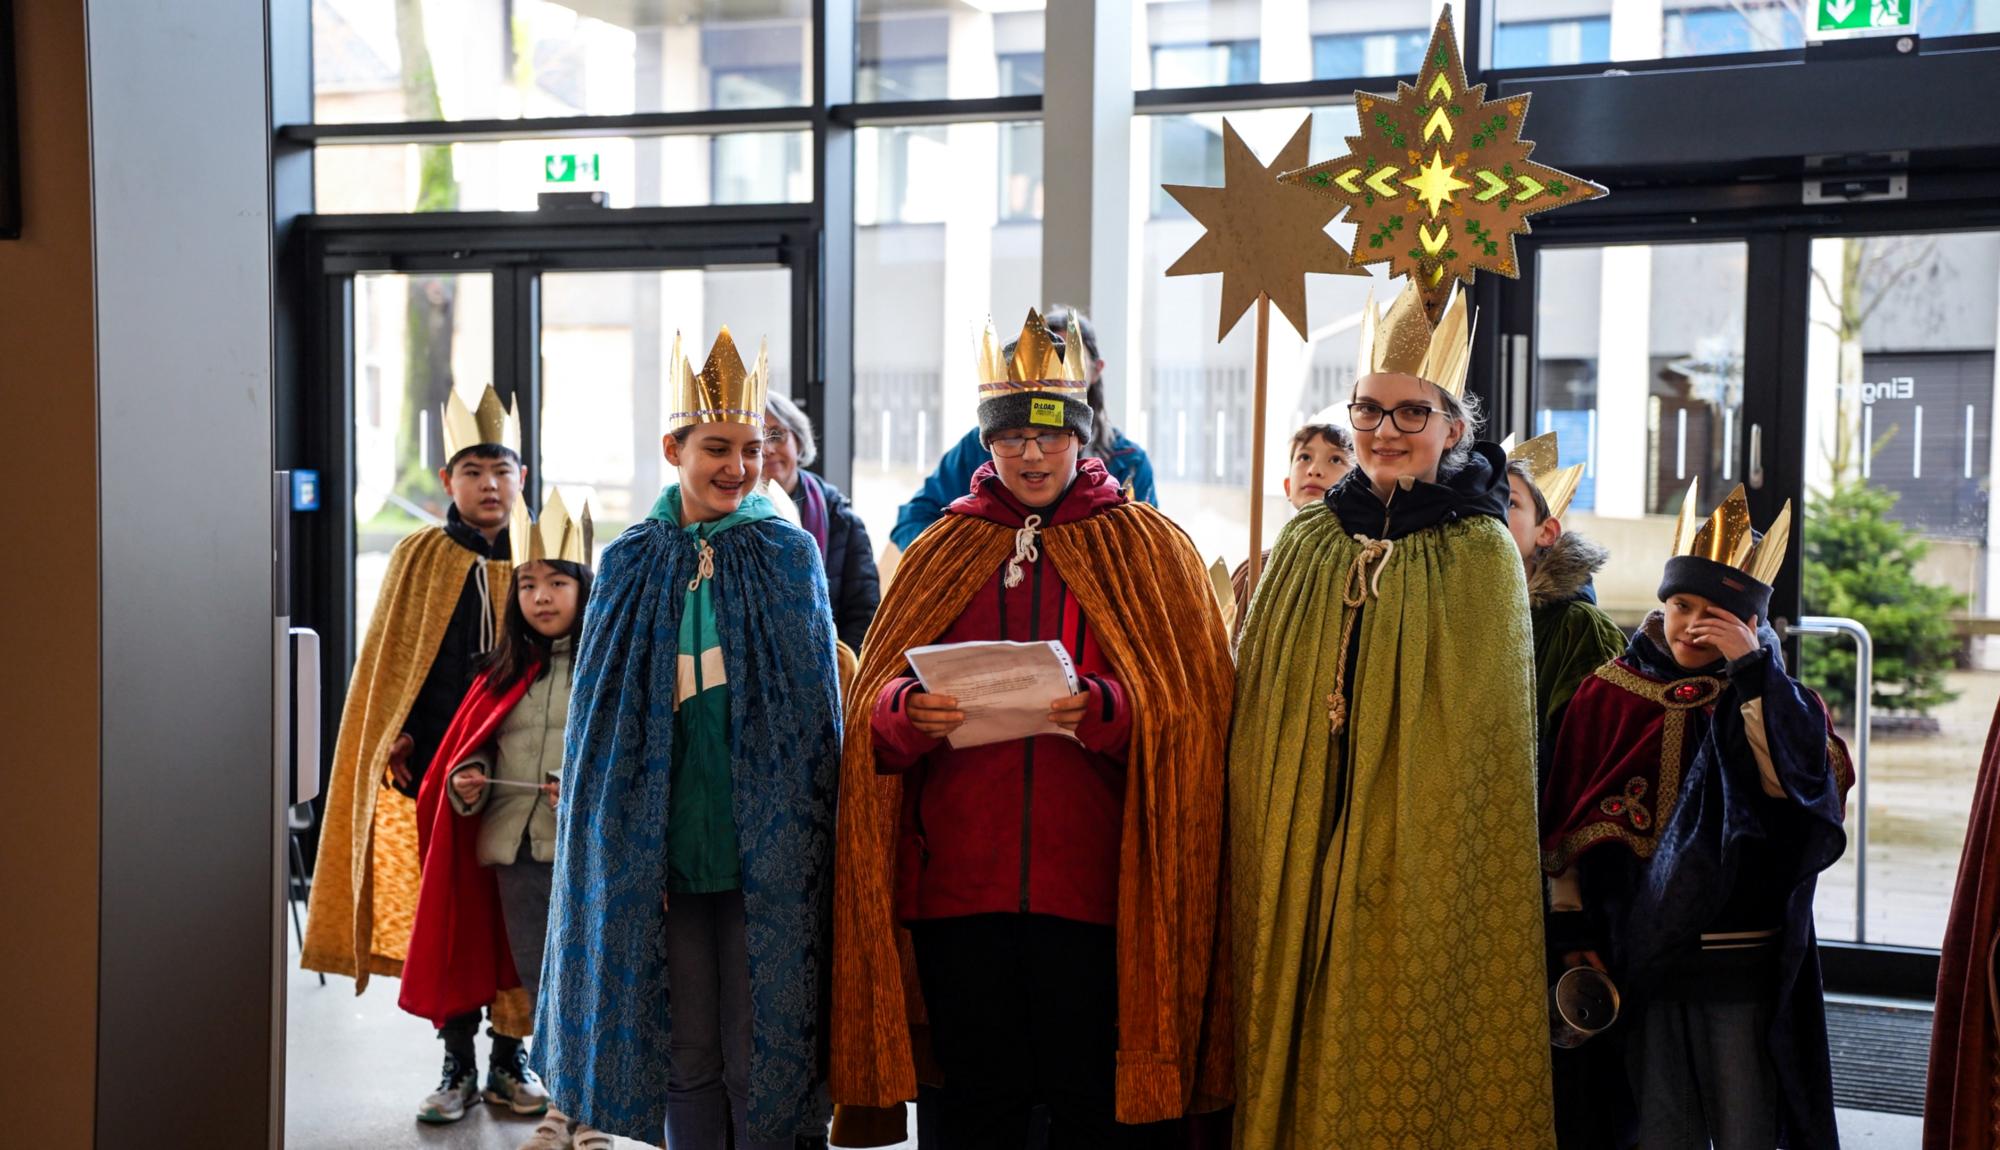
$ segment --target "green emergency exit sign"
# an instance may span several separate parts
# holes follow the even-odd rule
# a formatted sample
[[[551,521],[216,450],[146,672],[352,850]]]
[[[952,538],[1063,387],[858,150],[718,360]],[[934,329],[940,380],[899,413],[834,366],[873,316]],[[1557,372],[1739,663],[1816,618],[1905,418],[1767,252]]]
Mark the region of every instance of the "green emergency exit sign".
[[[1815,11],[1815,31],[1819,34],[1869,32],[1910,32],[1914,27],[1916,0],[1813,0]]]
[[[594,181],[599,179],[599,156],[595,154],[550,154],[545,156],[544,174],[546,183],[573,183],[581,181]]]

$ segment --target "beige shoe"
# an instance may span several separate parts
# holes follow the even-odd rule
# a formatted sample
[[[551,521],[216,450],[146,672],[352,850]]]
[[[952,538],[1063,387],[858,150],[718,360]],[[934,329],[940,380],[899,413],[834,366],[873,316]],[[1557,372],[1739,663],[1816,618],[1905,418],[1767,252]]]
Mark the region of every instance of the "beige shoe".
[[[614,1140],[612,1135],[580,1123],[575,1131],[571,1145],[572,1150],[614,1150]]]
[[[573,1150],[573,1140],[569,1130],[569,1119],[558,1110],[551,1106],[528,1140],[522,1144],[519,1150]]]

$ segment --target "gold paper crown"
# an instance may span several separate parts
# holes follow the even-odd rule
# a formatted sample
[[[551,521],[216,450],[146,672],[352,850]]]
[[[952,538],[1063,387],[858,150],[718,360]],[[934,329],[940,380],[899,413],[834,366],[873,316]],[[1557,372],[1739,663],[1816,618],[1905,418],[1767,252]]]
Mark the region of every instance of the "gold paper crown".
[[[1691,481],[1678,519],[1670,557],[1693,555],[1736,568],[1761,583],[1772,584],[1786,556],[1791,518],[1791,504],[1788,499],[1760,540],[1755,537],[1744,487],[1739,483],[1707,519],[1696,526],[1698,478]]]
[[[980,393],[983,397],[1020,391],[1056,394],[1083,401],[1088,390],[1085,343],[1073,313],[1064,338],[1065,351],[1060,351],[1042,316],[1034,308],[1030,308],[1011,357],[1003,355],[990,315],[977,348]]]
[[[573,514],[561,488],[550,491],[538,521],[531,521],[523,499],[514,500],[510,521],[510,544],[513,563],[517,568],[531,561],[555,560],[587,565],[592,562],[593,527],[587,499],[574,499],[577,509]]]
[[[1412,375],[1439,386],[1455,398],[1463,396],[1470,361],[1471,325],[1465,295],[1454,284],[1438,325],[1430,324],[1421,293],[1411,278],[1385,314],[1378,316],[1372,293],[1364,306],[1357,374],[1385,372]]]
[[[762,426],[764,420],[768,386],[768,349],[761,341],[754,368],[746,369],[727,326],[723,325],[699,374],[694,372],[682,352],[681,336],[678,330],[667,367],[669,403],[667,430],[672,432],[704,423],[717,422]]]
[[[1511,435],[1503,445],[1509,462],[1524,461],[1529,472],[1529,479],[1541,493],[1548,506],[1550,517],[1560,519],[1575,495],[1585,467],[1583,463],[1560,467],[1556,432],[1549,432],[1514,447]]]
[[[502,404],[490,383],[480,395],[476,409],[468,406],[454,387],[443,406],[440,426],[447,462],[469,448],[490,444],[508,448],[518,457],[520,453],[520,430],[515,412]]]

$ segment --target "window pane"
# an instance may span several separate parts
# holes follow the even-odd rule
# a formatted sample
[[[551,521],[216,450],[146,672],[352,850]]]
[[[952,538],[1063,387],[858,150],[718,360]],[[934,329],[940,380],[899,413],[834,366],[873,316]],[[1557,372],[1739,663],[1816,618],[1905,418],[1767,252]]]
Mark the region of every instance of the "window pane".
[[[791,273],[784,267],[731,268],[634,272],[547,273],[542,276],[540,349],[543,393],[540,475],[533,480],[544,494],[555,484],[586,490],[591,498],[599,549],[648,512],[661,489],[675,478],[660,449],[668,400],[662,384],[677,331],[684,340],[683,353],[698,371],[721,325],[727,324],[747,365],[753,363],[761,339],[768,349],[771,391],[791,394]]]
[[[887,545],[899,505],[913,495],[946,450],[976,425],[975,339],[990,314],[998,331],[1012,335],[1031,306],[1040,307],[1041,254],[1039,124],[974,123],[947,125],[859,129],[856,136],[854,475],[852,497],[878,547]],[[998,185],[1003,196],[970,195],[966,190]],[[1013,189],[1031,186],[1034,190],[1015,199]],[[1033,156],[1032,176],[1019,157]]]
[[[1989,511],[1994,479],[1996,300],[2000,300],[2000,232],[1814,239],[1812,247],[1804,506],[1804,614],[1852,616],[1872,632],[1875,648],[1868,801],[1867,942],[1939,947],[1955,881],[1982,746],[2000,693],[1999,567],[1991,561],[1998,525]],[[1844,732],[1852,731],[1856,666],[1851,639],[1816,635],[1800,639],[1800,678],[1825,696]],[[1822,937],[1854,939],[1857,848],[1851,837],[1847,855],[1820,881],[1816,915]],[[1848,833],[1858,829],[1851,804]]]
[[[1044,39],[1043,0],[860,0],[857,13],[856,99],[861,102],[984,98],[1036,94],[1043,90],[1042,58]]]
[[[1734,241],[1721,243],[1544,249],[1538,256],[1534,433],[1557,432],[1564,465],[1582,461],[1587,467],[1565,523],[1609,548],[1612,559],[1595,579],[1601,605],[1622,627],[1635,628],[1655,606],[1660,567],[1671,543],[1673,525],[1690,481],[1699,479],[1699,510],[1706,515],[1743,479],[1741,468],[1746,433],[1741,416],[1748,247]]]
[[[372,614],[393,545],[418,528],[443,521],[449,504],[436,474],[445,461],[439,421],[441,409],[455,386],[473,402],[493,378],[492,280],[489,273],[407,275],[381,274],[355,276],[352,296],[355,556],[355,617],[364,626]]]
[[[1161,188],[1167,184],[1220,186],[1223,182],[1222,137],[1223,113],[1145,116],[1143,132],[1133,133],[1134,172],[1147,175],[1146,187],[1152,218],[1189,219],[1184,208]],[[1346,152],[1345,137],[1359,132],[1358,121],[1351,103],[1314,109],[1310,153],[1317,160]],[[1280,132],[1268,145],[1273,153],[1289,137],[1304,109],[1230,114],[1229,119],[1250,139],[1250,131]]]
[[[1153,193],[1163,174],[1169,182],[1221,185],[1220,115],[1148,117],[1150,130],[1134,133],[1133,179],[1144,182],[1155,209],[1133,258],[1139,261],[1135,313],[1147,317],[1136,338],[1138,361],[1130,371],[1123,427],[1150,455],[1163,509],[1188,531],[1206,561],[1221,556],[1231,568],[1247,557],[1255,314],[1247,314],[1220,345],[1215,341],[1222,283],[1221,276],[1165,277],[1165,271],[1203,232],[1172,199]],[[1321,408],[1345,399],[1354,378],[1359,314],[1371,285],[1385,299],[1386,281],[1379,269],[1372,277],[1306,276],[1307,300],[1313,339],[1305,342],[1274,312],[1270,334],[1265,526],[1267,547],[1292,512],[1281,493],[1284,448],[1292,431]],[[1306,109],[1230,113],[1230,121],[1266,162],[1295,130]],[[1351,105],[1314,109],[1314,156],[1337,155],[1342,135],[1357,131]],[[1346,245],[1353,228],[1335,223],[1330,230]]]
[[[314,0],[315,119],[320,122],[373,122],[603,115],[800,105],[811,101],[809,0],[707,0],[703,3],[610,3],[588,0],[562,4],[533,0]]]
[[[539,193],[602,190],[609,195],[609,207],[680,206],[809,201],[812,195],[809,132],[746,132],[711,136],[689,135],[538,140],[475,141],[446,144],[345,144],[320,146],[315,155],[316,211],[325,213],[503,210],[535,211]]]
[[[1261,0],[1135,0],[1134,25],[1145,37],[1144,65],[1133,81],[1138,88],[1172,88],[1413,74],[1418,68],[1434,19],[1428,0],[1336,0],[1312,4]]]

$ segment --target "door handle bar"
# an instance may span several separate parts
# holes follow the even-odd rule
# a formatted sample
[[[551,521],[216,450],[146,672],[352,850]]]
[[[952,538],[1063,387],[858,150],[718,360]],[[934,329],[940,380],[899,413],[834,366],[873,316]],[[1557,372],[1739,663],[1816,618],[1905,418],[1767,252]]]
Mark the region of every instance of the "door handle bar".
[[[1855,702],[1855,740],[1853,748],[1855,778],[1856,814],[1853,839],[1856,846],[1855,942],[1866,943],[1866,917],[1868,818],[1868,758],[1869,754],[1874,650],[1872,636],[1865,626],[1853,618],[1826,616],[1803,616],[1788,629],[1797,634],[1848,636],[1854,640],[1857,652]]]

